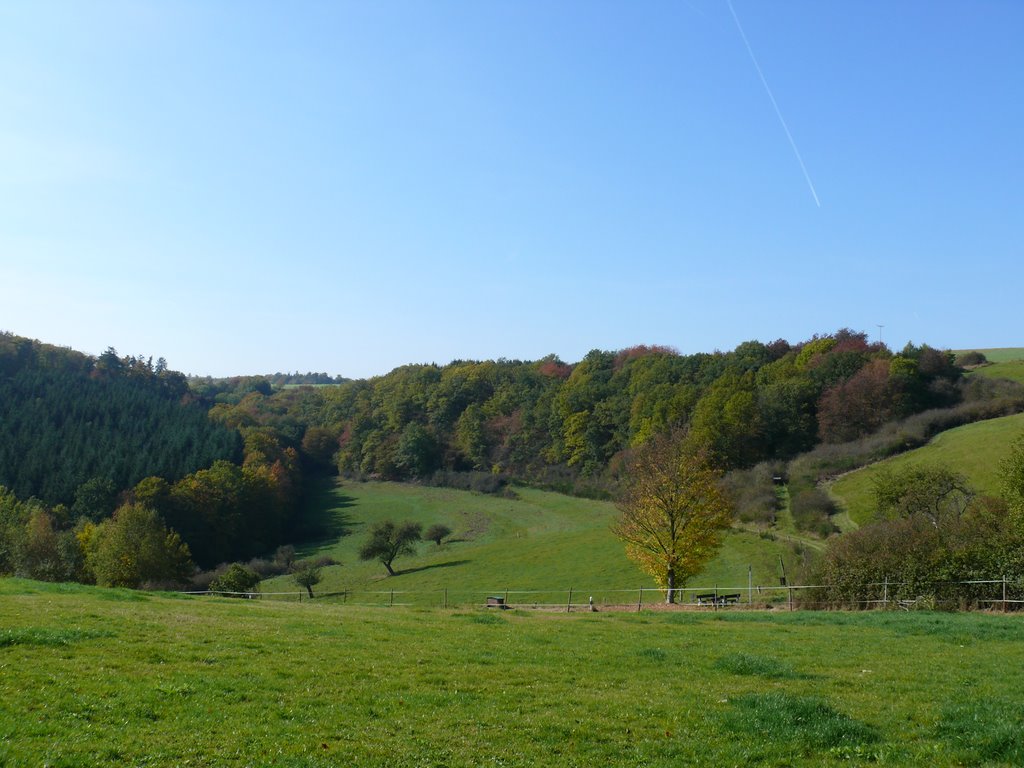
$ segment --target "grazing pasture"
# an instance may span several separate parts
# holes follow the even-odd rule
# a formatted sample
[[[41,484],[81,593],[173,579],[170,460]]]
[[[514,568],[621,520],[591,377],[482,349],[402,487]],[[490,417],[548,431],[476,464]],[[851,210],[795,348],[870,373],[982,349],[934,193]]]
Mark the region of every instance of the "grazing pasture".
[[[976,350],[986,356],[989,363],[971,371],[970,375],[1009,379],[1024,384],[1024,348],[996,348]]]
[[[325,601],[287,602],[174,596],[0,579],[0,765],[389,766],[512,766],[847,765],[1024,765],[1024,624],[1019,616],[968,614],[726,612],[572,613],[350,607]]]
[[[301,556],[331,556],[342,564],[325,568],[317,591],[326,593],[347,590],[379,590],[378,602],[390,602],[390,590],[397,590],[396,601],[433,607],[442,604],[445,588],[451,602],[481,604],[488,593],[525,590],[536,594],[510,596],[510,602],[564,603],[569,588],[584,601],[592,594],[598,603],[636,602],[638,587],[655,588],[655,582],[626,557],[623,544],[610,532],[617,510],[613,504],[527,488],[515,488],[515,498],[396,483],[330,483],[314,488],[307,512],[307,524],[316,532],[317,542],[301,550]],[[746,587],[751,566],[755,584],[778,584],[779,556],[783,557],[792,573],[800,561],[791,544],[761,537],[755,533],[735,530],[728,533],[722,551],[692,583],[693,587]],[[380,562],[361,562],[356,555],[373,523],[384,519],[417,521],[425,527],[442,522],[454,531],[441,545],[421,541],[416,555],[397,558],[393,565],[398,575],[389,578]],[[267,592],[298,590],[289,576],[264,581],[262,589]],[[658,600],[652,593],[645,599]]]

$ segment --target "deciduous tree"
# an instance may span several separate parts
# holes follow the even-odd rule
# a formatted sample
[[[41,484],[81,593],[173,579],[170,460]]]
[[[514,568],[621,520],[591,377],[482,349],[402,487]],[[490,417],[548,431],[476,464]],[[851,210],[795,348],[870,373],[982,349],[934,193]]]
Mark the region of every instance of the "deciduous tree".
[[[964,476],[944,467],[908,467],[898,472],[882,471],[873,481],[878,514],[884,517],[908,517],[920,516],[936,527],[945,519],[959,519],[967,509],[976,494]]]
[[[163,521],[155,511],[139,505],[127,505],[120,508],[113,517],[95,528],[95,532],[83,537],[87,543],[86,561],[100,586],[140,587],[144,582],[185,582],[191,573],[192,567],[188,546],[182,542],[178,534],[166,528]]]
[[[626,545],[627,553],[666,590],[666,602],[675,602],[675,593],[712,558],[720,546],[723,532],[731,524],[731,506],[718,483],[719,475],[709,464],[704,454],[690,450],[680,436],[658,436],[637,450],[628,466],[626,488],[618,503],[621,515],[612,530]]]
[[[308,595],[312,600],[315,596],[312,588],[322,581],[322,577],[321,568],[307,561],[298,564],[297,569],[293,575],[293,578],[298,585],[307,589]]]
[[[389,575],[396,575],[391,564],[399,556],[403,554],[412,554],[415,550],[415,543],[421,540],[422,525],[408,520],[397,524],[389,520],[375,523],[371,529],[370,536],[359,552],[360,559],[365,561],[377,559],[384,565]]]
[[[259,575],[239,563],[233,563],[226,571],[210,583],[209,591],[226,593],[231,596],[242,596],[258,590],[258,586],[261,580]]]
[[[423,536],[424,539],[428,541],[432,541],[439,546],[443,539],[451,535],[452,531],[449,527],[443,524],[434,524],[429,526]]]

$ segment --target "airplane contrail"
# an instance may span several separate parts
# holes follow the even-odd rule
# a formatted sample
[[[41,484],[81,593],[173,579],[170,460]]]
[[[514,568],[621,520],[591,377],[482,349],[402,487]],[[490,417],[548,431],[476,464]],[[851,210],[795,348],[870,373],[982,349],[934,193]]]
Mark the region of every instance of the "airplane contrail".
[[[816,204],[820,208],[821,204],[812,181],[800,153],[780,110],[775,98],[742,27],[731,0],[726,0],[738,30],[772,104],[779,120],[783,128],[802,171],[808,186]]]

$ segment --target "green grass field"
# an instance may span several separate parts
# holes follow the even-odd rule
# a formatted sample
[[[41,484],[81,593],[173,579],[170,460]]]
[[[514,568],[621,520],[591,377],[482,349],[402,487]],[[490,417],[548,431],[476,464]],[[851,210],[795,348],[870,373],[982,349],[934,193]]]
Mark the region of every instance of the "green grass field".
[[[830,491],[854,521],[862,525],[870,520],[874,512],[873,478],[883,469],[897,470],[908,466],[941,465],[964,474],[978,491],[995,495],[999,493],[999,463],[1008,452],[1012,441],[1024,434],[1024,413],[1012,416],[978,422],[953,429],[939,434],[925,446],[846,474],[831,484]]]
[[[1024,384],[1024,360],[1018,359],[998,362],[975,369],[970,375],[997,378],[1009,379]]]
[[[1024,360],[1024,348],[990,348],[986,349],[966,350],[958,350],[954,352],[958,354],[962,352],[973,351],[982,352],[990,362],[997,363]]]
[[[1019,616],[967,614],[724,612],[567,613],[351,607],[325,601],[286,602],[179,597],[0,579],[0,766],[388,766],[505,766],[856,765],[931,766],[1024,764],[1024,624]]]
[[[636,602],[639,587],[653,588],[655,583],[626,557],[623,545],[609,531],[617,512],[612,504],[526,488],[516,488],[517,500],[448,489],[393,483],[327,483],[313,490],[308,513],[334,534],[299,551],[302,556],[330,555],[342,564],[324,569],[324,582],[317,587],[320,592],[360,591],[357,601],[373,603],[391,602],[390,590],[396,590],[395,602],[429,606],[442,605],[446,588],[449,603],[482,604],[487,595],[510,590],[509,603],[565,603],[572,587],[575,601],[586,602],[591,595],[599,604]],[[746,532],[731,531],[720,554],[690,586],[705,588],[746,588],[750,565],[755,584],[777,584],[778,559],[781,554],[793,570],[798,564],[791,545]],[[372,522],[387,519],[447,524],[454,532],[452,540],[440,545],[421,542],[416,555],[397,559],[393,566],[399,573],[391,578],[379,562],[360,562],[357,555]],[[289,576],[263,582],[263,592],[293,592],[298,589]],[[644,599],[657,600],[651,593]]]
[[[1024,384],[1024,348],[994,348],[975,350],[984,354],[991,363],[975,369],[968,374],[972,375],[1009,379]]]

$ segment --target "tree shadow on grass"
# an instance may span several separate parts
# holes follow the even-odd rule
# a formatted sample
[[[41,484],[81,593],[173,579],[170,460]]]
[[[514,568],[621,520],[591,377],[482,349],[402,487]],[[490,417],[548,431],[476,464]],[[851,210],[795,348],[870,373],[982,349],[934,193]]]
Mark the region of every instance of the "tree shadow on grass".
[[[470,559],[464,559],[460,560],[456,560],[399,570],[396,570],[395,575],[404,575],[433,569],[440,568],[444,568],[462,565],[472,562]]]
[[[331,539],[338,539],[351,535],[359,524],[347,510],[356,505],[356,499],[349,495],[337,493],[333,486],[327,489],[317,488],[311,492],[292,531],[292,538],[297,542],[311,543]]]

